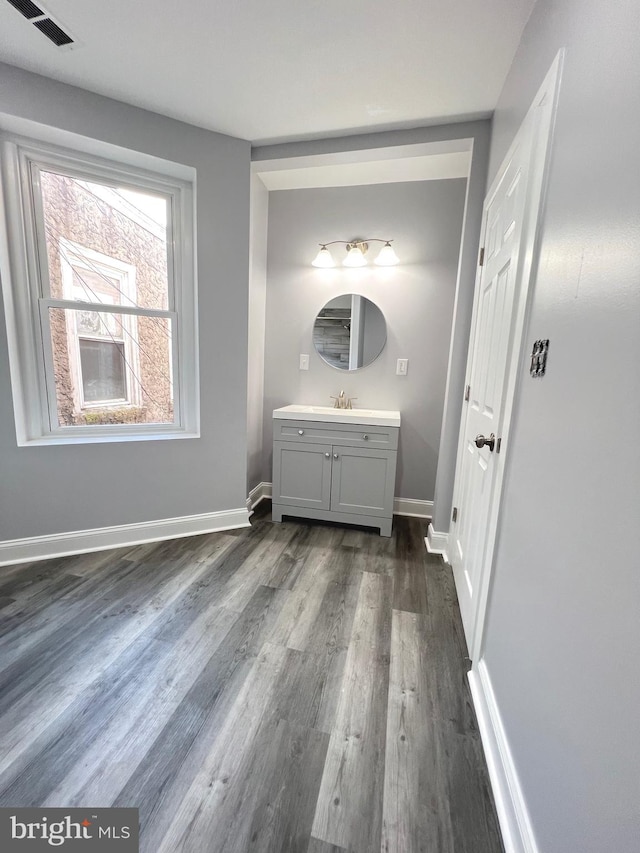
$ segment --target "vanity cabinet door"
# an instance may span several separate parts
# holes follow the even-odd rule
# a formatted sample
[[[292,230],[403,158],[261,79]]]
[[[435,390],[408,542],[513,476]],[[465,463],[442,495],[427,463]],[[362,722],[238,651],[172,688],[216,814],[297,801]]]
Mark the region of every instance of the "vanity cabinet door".
[[[279,504],[328,510],[330,506],[332,449],[330,445],[300,443],[276,441],[273,446],[273,502]]]
[[[337,446],[332,447],[332,465],[331,510],[347,513],[390,518],[392,514],[395,482],[396,453],[392,451],[374,450]]]

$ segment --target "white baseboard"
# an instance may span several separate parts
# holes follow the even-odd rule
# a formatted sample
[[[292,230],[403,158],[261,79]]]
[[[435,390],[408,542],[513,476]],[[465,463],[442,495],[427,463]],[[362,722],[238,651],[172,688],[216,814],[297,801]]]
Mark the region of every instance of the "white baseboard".
[[[393,514],[397,515],[424,518],[431,518],[433,507],[433,501],[399,498],[394,498]]]
[[[482,658],[468,675],[472,695],[485,755],[506,853],[539,853],[525,801],[502,722],[485,662]]]
[[[247,500],[247,510],[251,513],[262,500],[268,498],[270,499],[272,494],[272,484],[269,482],[261,482],[254,487],[249,493]]]
[[[433,506],[433,502],[421,500],[399,498],[395,498],[394,503],[393,514],[398,515],[425,518],[431,518]],[[261,482],[251,490],[247,499],[247,509],[251,512],[263,499],[272,497],[272,483],[268,482]]]
[[[249,526],[249,515],[245,507],[215,512],[144,522],[20,539],[0,541],[0,566],[141,544],[151,542],[240,528]]]
[[[448,533],[435,531],[431,523],[428,525],[428,534],[424,541],[428,552],[432,554],[437,554],[442,556],[445,562],[449,563],[448,555],[447,551],[448,547]]]

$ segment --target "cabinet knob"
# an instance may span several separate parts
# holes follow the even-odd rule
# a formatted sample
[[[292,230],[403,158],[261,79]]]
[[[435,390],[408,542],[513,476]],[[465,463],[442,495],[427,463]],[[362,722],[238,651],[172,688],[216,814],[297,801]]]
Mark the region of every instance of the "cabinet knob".
[[[363,434],[362,438],[364,439],[362,440],[368,440],[369,438],[368,434]]]
[[[334,452],[333,457],[334,459],[338,459],[339,458],[339,454],[335,453]]]
[[[329,452],[325,452],[325,454],[324,454],[326,458],[330,458],[330,454],[331,455]]]
[[[304,430],[303,429],[299,429],[298,432],[299,435],[303,435],[304,434]]]

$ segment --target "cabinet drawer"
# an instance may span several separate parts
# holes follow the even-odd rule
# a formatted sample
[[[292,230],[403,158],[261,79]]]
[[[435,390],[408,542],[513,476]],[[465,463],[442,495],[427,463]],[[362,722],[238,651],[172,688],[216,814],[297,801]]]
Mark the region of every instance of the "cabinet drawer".
[[[332,423],[308,421],[295,421],[287,419],[277,419],[273,418],[273,438],[277,441],[283,441],[320,444],[338,444],[345,446],[397,450],[399,428],[340,423]]]

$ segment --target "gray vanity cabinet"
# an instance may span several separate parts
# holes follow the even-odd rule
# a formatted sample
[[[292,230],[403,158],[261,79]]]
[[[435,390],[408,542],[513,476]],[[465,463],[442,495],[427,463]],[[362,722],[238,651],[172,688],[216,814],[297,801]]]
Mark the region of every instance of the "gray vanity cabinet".
[[[277,522],[287,515],[379,527],[381,535],[391,536],[398,436],[398,428],[304,421],[274,420],[273,471],[273,520]]]

